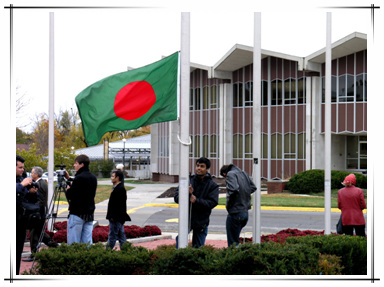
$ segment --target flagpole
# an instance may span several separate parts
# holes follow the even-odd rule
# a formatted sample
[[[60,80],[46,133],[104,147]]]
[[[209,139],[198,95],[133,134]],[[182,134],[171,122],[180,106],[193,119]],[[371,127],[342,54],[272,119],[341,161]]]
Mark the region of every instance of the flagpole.
[[[50,11],[50,19],[49,42],[49,127],[48,150],[48,202],[52,202],[54,185],[53,179],[54,161],[54,13]],[[52,231],[52,218],[49,218],[47,229]],[[47,212],[48,214],[52,214],[53,203],[47,207],[51,208]]]
[[[179,184],[179,225],[178,244],[178,248],[185,248],[188,244],[188,224],[189,190],[189,182],[188,178],[189,174],[189,144],[185,144],[189,142],[189,98],[190,76],[190,12],[181,12],[181,41],[180,64],[181,75],[180,100],[180,161]]]
[[[331,42],[331,27],[332,17],[330,12],[327,12],[326,19],[327,19],[326,28],[326,54],[325,77],[325,173],[324,177],[325,207],[325,234],[330,234],[331,212],[331,116],[331,67],[332,55]]]
[[[261,243],[261,222],[260,218],[261,214],[261,185],[260,181],[261,177],[260,162],[261,154],[261,12],[254,12],[254,37],[253,60],[253,156],[254,160],[253,167],[253,180],[257,188],[257,189],[253,197],[253,226],[252,230],[254,243]]]

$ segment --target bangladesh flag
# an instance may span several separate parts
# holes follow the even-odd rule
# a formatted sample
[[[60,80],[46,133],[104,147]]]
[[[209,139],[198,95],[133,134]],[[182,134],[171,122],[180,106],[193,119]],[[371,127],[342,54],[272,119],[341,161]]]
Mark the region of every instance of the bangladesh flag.
[[[177,92],[178,94],[178,63],[179,53],[177,52],[159,61],[143,67],[113,75],[103,79],[89,86],[78,95],[75,100],[81,118],[85,140],[89,146],[98,144],[103,135],[107,132],[134,129],[151,124],[156,123],[176,120],[178,115]]]

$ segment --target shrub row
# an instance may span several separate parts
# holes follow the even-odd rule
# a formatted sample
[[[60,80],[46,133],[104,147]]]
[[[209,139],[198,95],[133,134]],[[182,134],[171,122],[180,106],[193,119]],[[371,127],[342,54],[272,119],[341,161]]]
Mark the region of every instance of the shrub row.
[[[324,190],[324,170],[315,169],[313,170],[303,171],[292,176],[286,186],[286,189],[296,194],[305,194],[323,192]],[[351,173],[344,171],[331,171],[331,189],[339,189],[343,187],[342,183],[346,176]],[[354,173],[356,177],[356,186],[365,189],[367,188],[367,178],[364,174]]]
[[[135,247],[130,243],[124,244],[120,251],[107,249],[100,243],[89,246],[84,244],[63,244],[57,248],[45,249],[36,254],[37,264],[33,274],[67,275],[94,274],[114,275],[119,274],[188,275],[286,275],[349,274],[366,274],[367,255],[366,238],[348,236],[326,235],[287,238],[285,243],[265,242],[258,244],[248,243],[227,248],[216,249],[211,246],[204,246],[198,249],[189,247],[176,250],[174,245],[166,245],[160,246],[155,250],[148,250],[142,247]]]

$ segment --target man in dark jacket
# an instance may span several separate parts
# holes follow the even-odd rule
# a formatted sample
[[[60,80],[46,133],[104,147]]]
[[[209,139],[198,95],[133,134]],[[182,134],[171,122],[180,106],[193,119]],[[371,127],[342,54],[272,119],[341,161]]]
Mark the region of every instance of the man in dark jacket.
[[[210,167],[210,160],[204,157],[196,160],[195,174],[191,176],[189,189],[190,199],[189,208],[190,206],[189,219],[189,231],[193,230],[192,246],[197,248],[204,245],[206,237],[208,232],[209,218],[212,210],[218,203],[219,188],[212,178],[208,171]],[[179,204],[179,191],[177,187],[174,198],[175,202]],[[176,238],[176,246],[178,249],[178,238]]]
[[[120,247],[126,242],[126,238],[124,229],[124,225],[125,221],[131,221],[126,211],[126,205],[127,197],[126,190],[124,187],[123,178],[124,178],[122,170],[116,170],[112,172],[111,180],[113,184],[113,189],[110,195],[106,217],[109,221],[109,231],[108,244],[107,246],[113,249],[117,240],[119,241]]]
[[[94,199],[95,197],[97,186],[97,179],[89,170],[90,159],[85,155],[80,155],[75,158],[74,168],[76,172],[75,177],[72,182],[68,187],[66,195],[69,205],[69,213],[67,235],[67,243],[70,244],[74,242],[86,243],[93,244],[92,237],[95,203]],[[71,180],[67,171],[65,176],[67,180]]]
[[[234,242],[237,246],[239,243],[239,239],[242,228],[248,223],[248,210],[251,209],[251,194],[256,191],[256,187],[249,175],[233,164],[225,165],[221,168],[220,173],[226,180],[226,187],[227,191],[226,198],[226,208],[228,212],[226,223],[227,238],[228,246],[231,246]]]

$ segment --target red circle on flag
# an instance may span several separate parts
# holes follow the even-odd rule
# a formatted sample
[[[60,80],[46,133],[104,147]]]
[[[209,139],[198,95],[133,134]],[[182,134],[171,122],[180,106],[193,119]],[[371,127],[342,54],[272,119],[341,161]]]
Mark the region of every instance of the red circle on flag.
[[[136,81],[128,84],[119,90],[115,98],[114,109],[116,116],[124,119],[128,121],[134,120],[139,118],[148,112],[153,105],[155,104],[156,100],[156,96],[154,91],[152,87],[148,82],[144,81]]]

